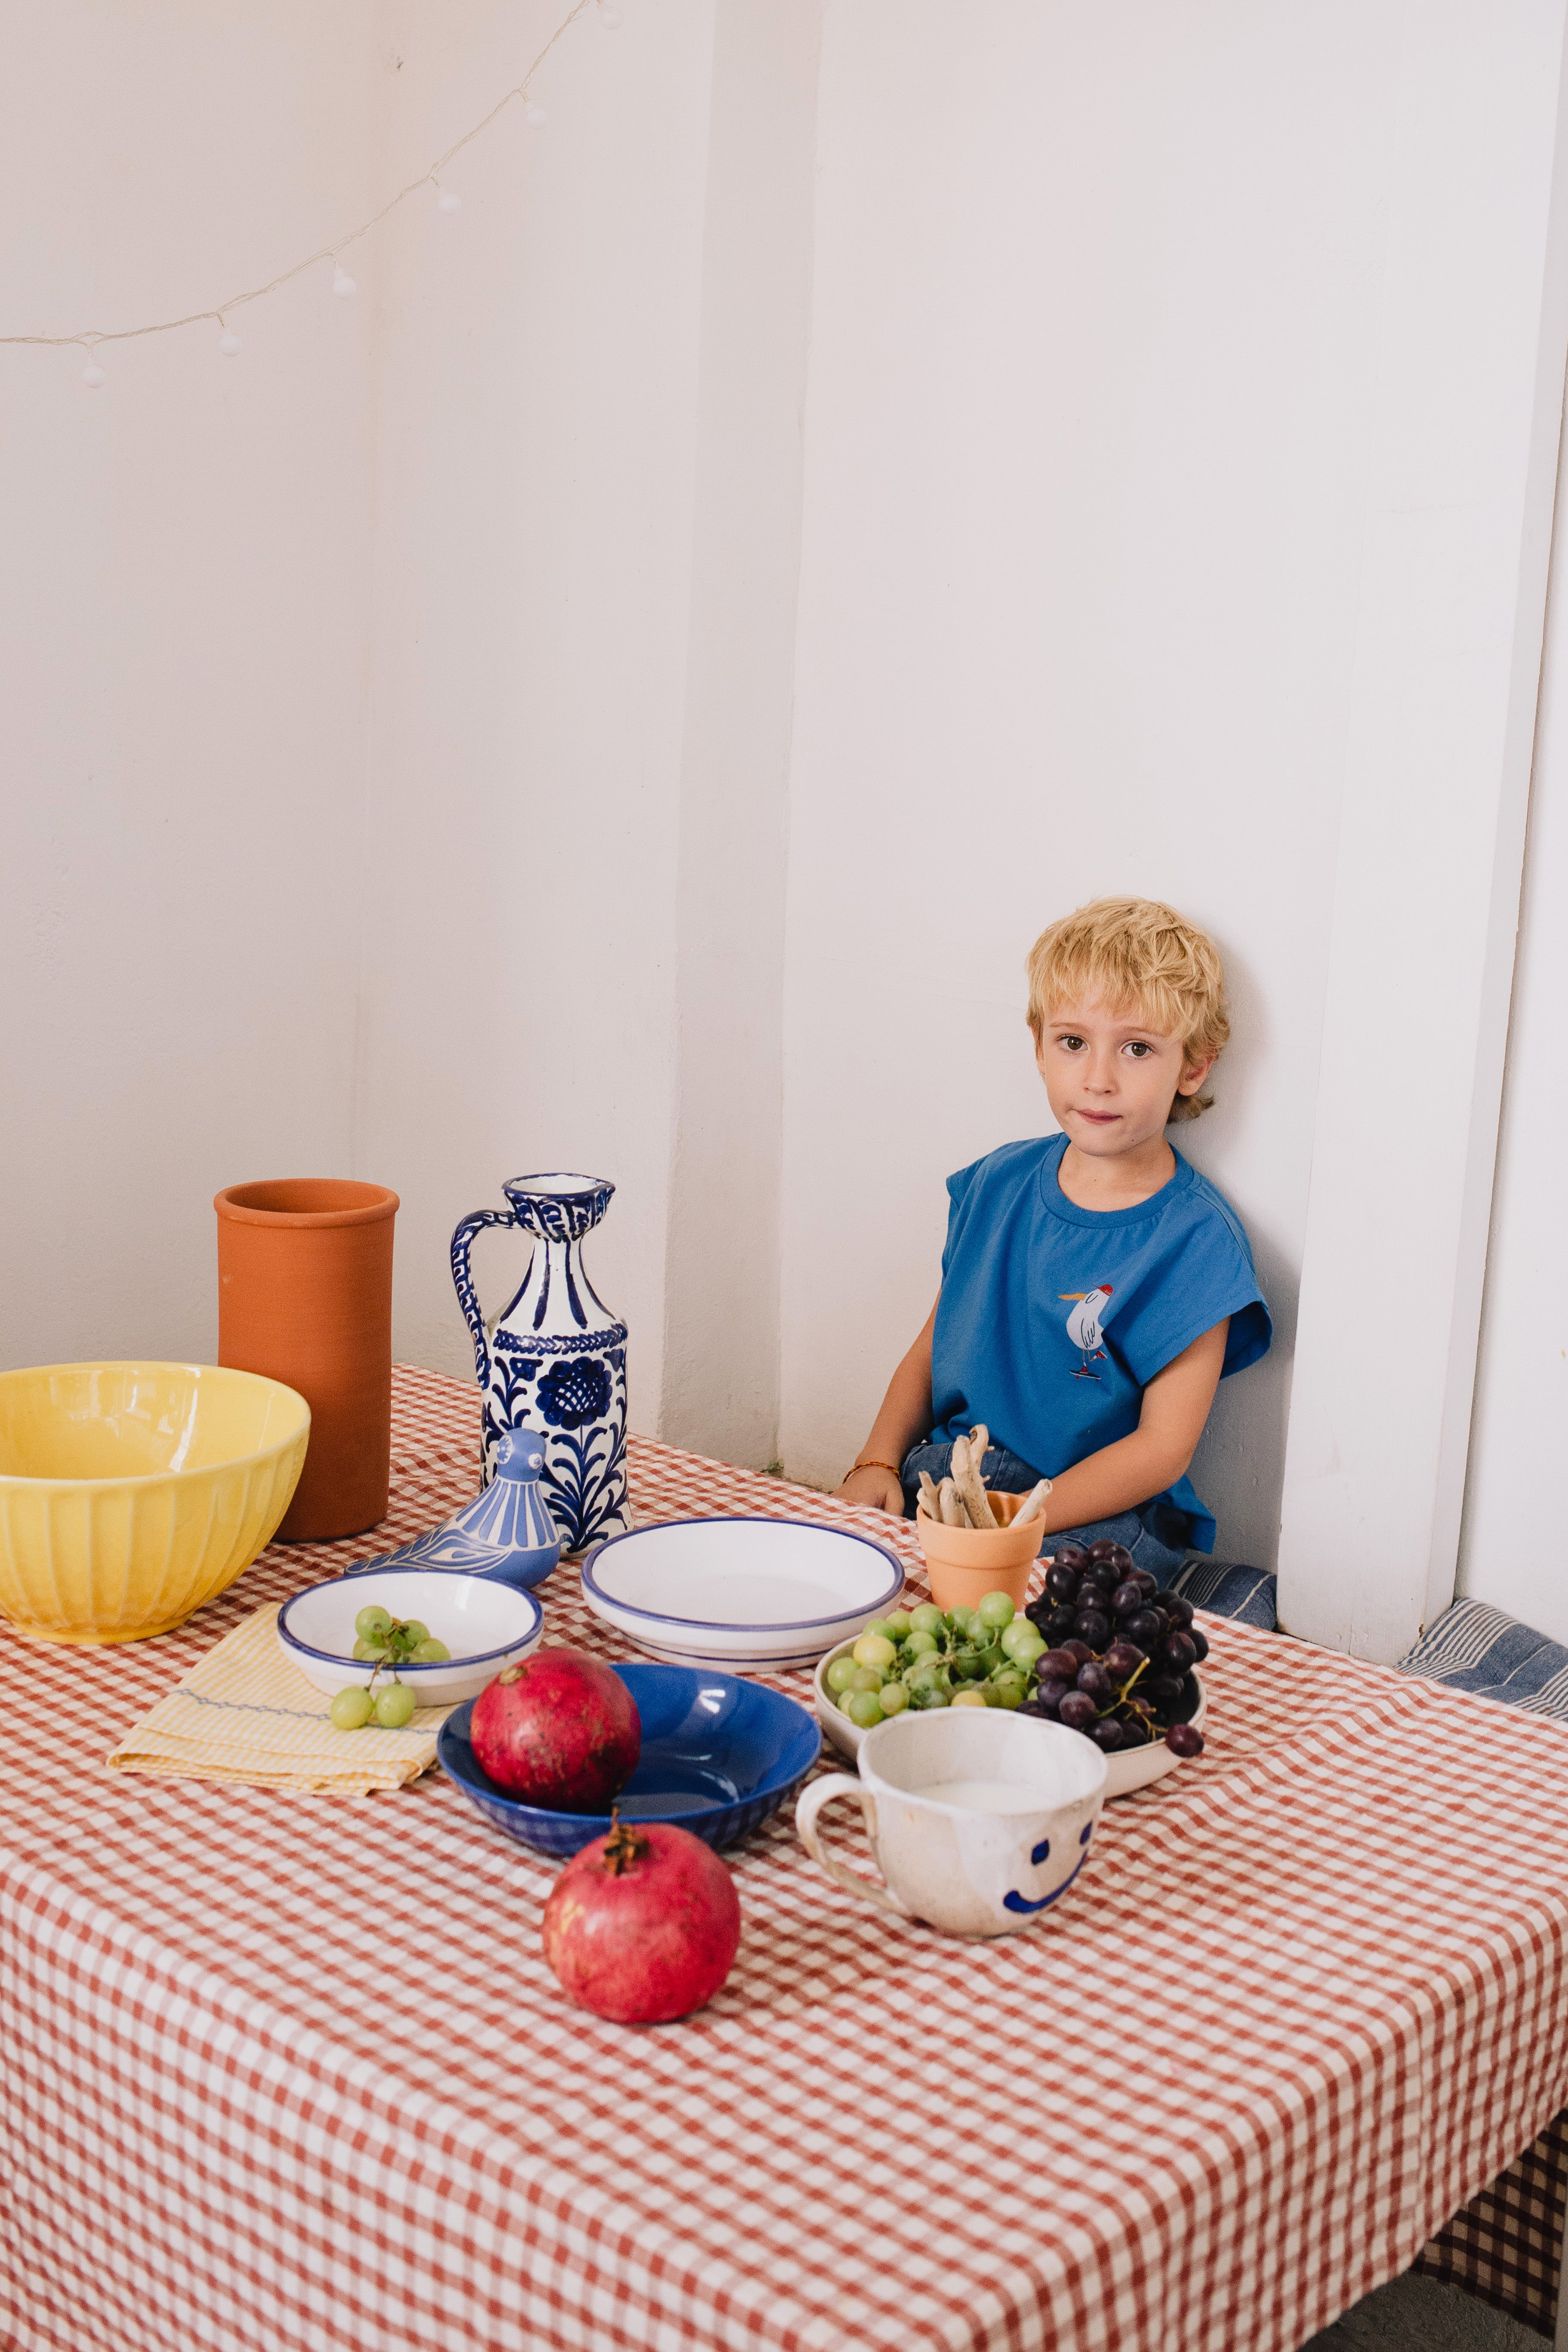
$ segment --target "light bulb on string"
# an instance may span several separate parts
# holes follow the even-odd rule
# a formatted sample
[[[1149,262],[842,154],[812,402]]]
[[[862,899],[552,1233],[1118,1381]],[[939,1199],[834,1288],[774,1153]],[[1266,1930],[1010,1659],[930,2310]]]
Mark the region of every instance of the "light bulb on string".
[[[604,28],[610,31],[619,30],[623,20],[620,9],[613,5],[601,5],[599,11],[599,20]]]
[[[85,386],[92,391],[101,388],[107,381],[106,371],[94,359],[82,371],[81,379]]]
[[[461,207],[462,198],[455,192],[448,189],[441,189],[437,197],[437,207],[438,211],[449,215],[457,213]]]
[[[217,349],[224,356],[232,357],[237,355],[241,349],[241,340],[233,331],[226,328],[218,339]]]
[[[544,107],[531,100],[526,106],[524,111],[524,121],[529,128],[537,129],[543,127],[548,118]]]
[[[344,298],[353,297],[356,291],[356,282],[340,265],[335,263],[331,290],[334,296]]]

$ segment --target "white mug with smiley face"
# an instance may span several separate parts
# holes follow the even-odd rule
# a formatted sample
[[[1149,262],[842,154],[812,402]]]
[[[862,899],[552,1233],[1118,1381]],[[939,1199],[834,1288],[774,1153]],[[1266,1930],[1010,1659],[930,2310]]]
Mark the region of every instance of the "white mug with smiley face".
[[[901,1715],[868,1730],[858,1750],[859,1777],[834,1772],[807,1784],[796,1805],[796,1829],[812,1857],[833,1880],[878,1906],[958,1937],[986,1937],[1021,1931],[1049,1918],[1087,1862],[1104,1796],[1108,1765],[1102,1752],[1075,1730],[1006,1711],[964,1707]],[[825,1851],[817,1818],[837,1797],[858,1798],[883,1886],[839,1863]]]

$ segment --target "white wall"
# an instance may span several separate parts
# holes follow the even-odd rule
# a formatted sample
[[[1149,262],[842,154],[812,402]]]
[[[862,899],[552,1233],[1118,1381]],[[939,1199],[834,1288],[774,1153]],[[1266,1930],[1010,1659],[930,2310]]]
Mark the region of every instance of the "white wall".
[[[589,16],[561,42],[537,88],[548,125],[531,132],[516,109],[444,175],[463,200],[457,216],[411,206],[379,241],[374,265],[379,343],[374,634],[356,1170],[400,1191],[395,1348],[412,1360],[461,1372],[474,1363],[446,1262],[452,1225],[468,1209],[502,1206],[503,1179],[549,1166],[606,1175],[619,1189],[588,1260],[596,1289],[632,1326],[631,1409],[640,1426],[658,1421],[676,1052],[676,887],[695,450],[712,0],[671,0],[608,35]],[[405,0],[383,11],[383,46],[405,60],[392,90],[385,172],[396,185],[475,120],[526,64],[562,14],[556,0],[468,0],[439,13]],[[486,1307],[503,1305],[522,1251],[487,1235],[474,1255]]]
[[[107,348],[105,389],[83,388],[84,351],[0,349],[0,1364],[134,1352],[209,1358],[216,1349],[215,1189],[244,1179],[349,1167],[366,646],[367,319],[331,295],[324,269],[235,318],[242,355],[220,357],[213,325]],[[303,0],[184,0],[113,10],[58,0],[8,17],[0,106],[0,333],[75,332],[180,314],[262,280],[368,208],[376,96],[368,0],[324,10]]]
[[[1563,1516],[1563,1433],[1568,1426],[1568,1223],[1563,1215],[1563,1171],[1568,1166],[1568,1090],[1563,1081],[1563,1019],[1568,1002],[1568,562],[1560,530],[1554,550],[1530,813],[1529,839],[1465,1505],[1458,1589],[1568,1643],[1568,1592]],[[1558,513],[1568,516],[1559,476]]]
[[[859,0],[830,8],[824,59],[793,815],[787,992],[783,1453],[790,1468],[825,1481],[839,1475],[937,1287],[948,1171],[1050,1122],[1024,1026],[1023,957],[1047,919],[1098,893],[1130,890],[1167,898],[1212,929],[1226,956],[1237,1020],[1213,1111],[1179,1139],[1247,1223],[1279,1333],[1273,1357],[1226,1387],[1194,1471],[1230,1556],[1272,1562],[1308,1178],[1361,540],[1359,453],[1381,278],[1396,7],[1363,4],[1242,12],[1226,0],[1094,11],[1034,0]]]

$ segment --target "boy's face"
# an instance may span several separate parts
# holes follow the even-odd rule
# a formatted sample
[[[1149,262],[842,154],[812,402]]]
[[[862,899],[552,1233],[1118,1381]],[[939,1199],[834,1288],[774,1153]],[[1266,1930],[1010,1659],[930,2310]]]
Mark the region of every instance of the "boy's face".
[[[1120,1156],[1163,1136],[1174,1095],[1197,1092],[1214,1060],[1188,1061],[1177,1038],[1142,1024],[1134,1011],[1110,1012],[1097,1001],[1057,1007],[1044,1025],[1036,1057],[1056,1120],[1078,1150],[1098,1159]]]

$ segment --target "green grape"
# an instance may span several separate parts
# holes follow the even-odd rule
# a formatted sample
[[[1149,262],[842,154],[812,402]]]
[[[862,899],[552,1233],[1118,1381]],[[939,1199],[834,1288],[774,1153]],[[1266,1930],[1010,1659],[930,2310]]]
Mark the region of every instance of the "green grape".
[[[952,1671],[963,1680],[977,1682],[984,1680],[990,1670],[985,1654],[970,1647],[958,1650],[952,1662]]]
[[[951,1705],[951,1693],[944,1685],[931,1683],[921,1686],[918,1690],[910,1687],[910,1706],[920,1710],[944,1708]]]
[[[906,1641],[912,1628],[912,1618],[910,1612],[897,1610],[883,1621],[881,1628],[889,1638],[900,1644]]]
[[[404,1622],[399,1629],[405,1640],[413,1646],[429,1638],[429,1628],[421,1621],[414,1619]]]
[[[980,1687],[971,1685],[954,1694],[950,1704],[954,1706],[975,1706],[984,1708],[987,1704],[985,1693]]]
[[[394,1622],[386,1610],[379,1605],[370,1605],[360,1611],[355,1621],[355,1633],[367,1640],[384,1640],[392,1628]]]
[[[412,1654],[412,1663],[427,1664],[447,1662],[450,1659],[451,1654],[447,1644],[437,1637],[429,1636],[416,1645]]]
[[[853,1654],[858,1664],[864,1668],[889,1669],[895,1664],[897,1652],[894,1643],[879,1633],[867,1633],[854,1643]]]
[[[1004,1673],[986,1687],[994,1704],[1007,1710],[1013,1710],[1022,1706],[1026,1696],[1027,1685],[1022,1677]]]
[[[945,1684],[948,1673],[947,1661],[933,1655],[922,1655],[915,1660],[905,1669],[904,1679],[911,1688],[917,1685],[922,1686],[940,1681]]]
[[[354,1661],[363,1663],[368,1662],[383,1654],[380,1644],[373,1644],[362,1636],[354,1642],[352,1655]]]
[[[850,1694],[845,1705],[845,1711],[854,1724],[862,1728],[871,1728],[885,1719],[878,1694],[870,1691],[857,1691]]]
[[[884,1717],[889,1717],[902,1712],[910,1703],[910,1692],[902,1681],[895,1679],[884,1685],[878,1695],[878,1701]]]
[[[1016,1613],[1011,1596],[1005,1591],[996,1591],[984,1595],[975,1612],[981,1623],[987,1628],[998,1632],[1012,1622]]]
[[[378,1727],[391,1728],[401,1727],[408,1723],[416,1710],[416,1702],[414,1691],[403,1683],[394,1683],[385,1686],[377,1694],[374,1703],[374,1717]]]
[[[910,1621],[912,1631],[916,1633],[937,1635],[943,1632],[943,1613],[931,1602],[918,1605],[910,1614]]]
[[[875,1693],[880,1689],[884,1679],[882,1672],[876,1666],[857,1666],[852,1681],[846,1687],[851,1693]]]
[[[334,1727],[342,1730],[351,1730],[362,1727],[369,1722],[374,1707],[374,1702],[369,1689],[357,1685],[343,1689],[332,1699],[330,1709],[330,1718]]]
[[[1021,1665],[1026,1665],[1044,1652],[1047,1645],[1044,1638],[1026,1619],[1020,1619],[1005,1628],[1001,1639],[1001,1646],[1005,1655]]]
[[[875,1619],[863,1628],[863,1636],[875,1636],[892,1641],[896,1638],[888,1621],[881,1619]]]
[[[824,1679],[827,1688],[836,1695],[849,1688],[859,1670],[852,1655],[847,1653],[833,1660],[826,1669]]]
[[[910,1633],[905,1645],[906,1656],[911,1659],[939,1653],[940,1646],[937,1637],[929,1632],[918,1630]]]

